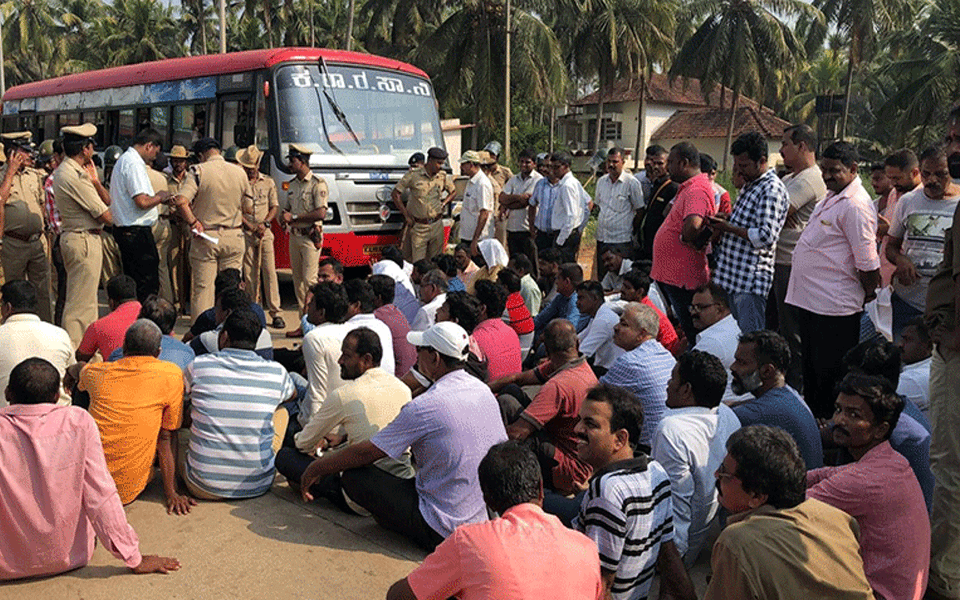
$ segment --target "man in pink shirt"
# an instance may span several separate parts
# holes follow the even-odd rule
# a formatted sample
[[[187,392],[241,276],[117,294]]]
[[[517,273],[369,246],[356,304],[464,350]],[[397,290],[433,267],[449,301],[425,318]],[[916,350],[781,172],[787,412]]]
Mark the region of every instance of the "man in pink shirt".
[[[881,287],[889,286],[897,266],[886,259],[885,253],[888,240],[888,232],[893,218],[896,205],[902,196],[916,189],[922,185],[918,156],[911,149],[901,149],[886,157],[884,164],[884,172],[892,187],[886,196],[882,196],[877,200],[878,222],[878,239],[882,242],[879,253],[881,260]]]
[[[476,283],[475,294],[482,306],[479,322],[472,332],[473,337],[488,360],[489,376],[491,380],[505,376],[519,373],[522,369],[519,337],[516,332],[501,319],[505,308],[508,295],[506,288],[500,283],[483,280]]]
[[[107,282],[106,288],[110,313],[91,324],[84,333],[82,340],[76,351],[76,357],[79,362],[88,362],[98,351],[105,361],[116,348],[122,347],[126,331],[137,318],[141,309],[141,305],[137,298],[136,282],[130,276],[122,274],[114,277]]]
[[[177,559],[140,554],[138,537],[127,521],[114,481],[107,467],[97,427],[92,417],[80,407],[56,405],[60,388],[60,375],[52,364],[42,358],[29,358],[13,368],[5,394],[10,406],[0,409],[0,507],[0,581],[57,574],[84,566],[92,558],[96,537],[116,557],[137,573],[167,572],[181,568]]]
[[[714,215],[716,211],[713,187],[708,176],[700,171],[700,160],[698,150],[690,142],[683,142],[672,146],[667,162],[667,168],[673,181],[680,183],[672,208],[654,237],[651,277],[664,292],[689,341],[695,339],[696,333],[688,310],[695,290],[709,281],[709,272],[705,251],[707,240],[701,235],[706,225],[706,217]]]
[[[842,359],[845,353],[858,343],[864,303],[874,298],[880,278],[879,271],[880,264],[876,242],[876,210],[857,173],[858,153],[851,143],[835,142],[823,151],[820,168],[828,193],[824,200],[818,203],[801,235],[793,254],[790,278],[785,302],[798,308],[798,323],[801,340],[804,398],[816,417],[829,418],[834,412],[834,387],[844,374]]]
[[[840,384],[834,419],[833,439],[838,445],[846,448],[858,462],[843,466],[815,469],[807,472],[807,496],[839,508],[856,519],[860,528],[860,550],[867,578],[877,598],[888,600],[920,600],[925,593],[930,556],[930,525],[921,488],[907,460],[892,448],[889,439],[904,407],[904,402],[884,378],[850,373]]]
[[[430,554],[419,567],[391,587],[387,595],[387,600],[442,600],[454,596],[466,600],[497,598],[516,600],[579,600],[604,598],[604,589],[600,576],[600,565],[596,545],[585,535],[567,528],[555,517],[543,512],[543,485],[537,460],[529,450],[513,440],[492,446],[478,466],[479,483],[486,505],[502,516],[492,521],[461,526]]]

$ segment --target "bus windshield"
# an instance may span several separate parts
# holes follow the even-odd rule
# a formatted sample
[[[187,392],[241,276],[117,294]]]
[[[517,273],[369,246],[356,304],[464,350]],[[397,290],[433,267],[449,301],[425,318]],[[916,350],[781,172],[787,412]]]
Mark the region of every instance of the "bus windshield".
[[[311,163],[318,166],[331,165],[347,165],[367,167],[407,167],[408,158],[415,152],[425,152],[429,147],[442,146],[442,133],[432,89],[428,81],[405,74],[355,66],[329,65],[322,72],[317,65],[293,65],[277,68],[276,77],[281,151],[284,156],[290,143],[298,143],[313,149]]]

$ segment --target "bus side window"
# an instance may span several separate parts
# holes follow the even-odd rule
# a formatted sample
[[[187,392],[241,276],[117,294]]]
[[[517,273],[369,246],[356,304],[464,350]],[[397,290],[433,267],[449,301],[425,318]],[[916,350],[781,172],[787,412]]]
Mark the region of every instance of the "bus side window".
[[[194,105],[178,105],[173,107],[172,129],[173,133],[172,145],[178,145],[183,146],[189,150],[194,140],[193,136],[194,120]]]

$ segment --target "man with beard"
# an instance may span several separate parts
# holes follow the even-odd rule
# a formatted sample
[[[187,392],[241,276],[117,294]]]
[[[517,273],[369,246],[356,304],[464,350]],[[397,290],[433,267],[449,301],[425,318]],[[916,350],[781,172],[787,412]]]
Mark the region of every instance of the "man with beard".
[[[823,456],[822,443],[818,426],[813,414],[796,391],[785,383],[785,374],[790,364],[790,353],[786,340],[775,332],[764,330],[742,334],[731,369],[732,377],[731,390],[736,394],[751,393],[755,398],[733,408],[743,427],[754,425],[767,425],[784,429],[795,439],[808,470],[823,467]]]
[[[656,233],[665,219],[679,188],[679,184],[671,180],[667,167],[667,160],[669,153],[665,148],[659,145],[652,145],[646,149],[646,156],[644,162],[646,177],[652,181],[650,197],[646,199],[644,210],[639,211],[634,221],[634,231],[639,243],[638,258],[644,260],[653,260],[653,244]]]

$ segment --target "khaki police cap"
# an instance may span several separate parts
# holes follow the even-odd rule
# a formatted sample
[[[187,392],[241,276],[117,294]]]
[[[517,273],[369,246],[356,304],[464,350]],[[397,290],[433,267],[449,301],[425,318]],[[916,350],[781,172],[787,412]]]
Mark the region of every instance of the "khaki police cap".
[[[289,150],[286,158],[302,158],[304,157],[308,159],[313,152],[308,148],[299,144],[291,143],[289,146]]]
[[[20,132],[7,132],[0,134],[0,137],[6,142],[13,142],[23,144],[29,143],[32,137],[31,131],[22,131]]]
[[[68,126],[61,128],[61,134],[64,136],[70,136],[74,138],[91,138],[97,134],[97,127],[90,123],[85,123],[81,125]]]
[[[256,169],[259,168],[259,164],[263,153],[255,145],[251,145],[248,147],[243,149],[237,153],[236,160],[241,166],[252,169]]]
[[[480,158],[480,164],[484,166],[494,165],[496,161],[493,156],[490,152],[485,150],[480,150],[478,154]]]
[[[481,157],[477,151],[470,150],[463,153],[459,161],[460,164],[467,163],[472,163],[481,164]]]
[[[168,158],[174,158],[185,159],[189,158],[189,154],[185,147],[181,145],[174,145],[168,154]]]

